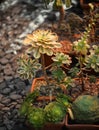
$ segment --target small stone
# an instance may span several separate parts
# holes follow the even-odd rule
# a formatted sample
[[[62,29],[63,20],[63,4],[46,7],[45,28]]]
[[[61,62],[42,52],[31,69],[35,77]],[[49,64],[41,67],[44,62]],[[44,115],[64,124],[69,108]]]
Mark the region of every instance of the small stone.
[[[20,81],[15,84],[16,89],[22,89],[26,88],[26,86],[24,82]]]
[[[0,127],[0,130],[7,130],[6,127]]]
[[[4,57],[5,53],[4,51],[0,49],[0,58]]]
[[[9,53],[5,55],[5,58],[9,60],[10,59],[12,58],[13,54]]]
[[[2,66],[4,70],[5,69],[11,69],[11,66],[8,62],[6,65]]]
[[[1,109],[4,111],[9,111],[11,109],[9,107],[5,107]]]
[[[5,105],[8,105],[11,101],[11,99],[7,98],[3,98],[5,99],[2,99],[1,103]]]
[[[4,56],[0,61],[1,64],[4,65],[8,63],[9,62],[8,59],[7,60]]]
[[[0,65],[0,73],[3,69],[3,68],[1,64]]]
[[[10,88],[6,88],[2,90],[2,94],[8,94],[12,91],[11,90]]]
[[[4,78],[2,77],[0,77],[0,82],[1,84],[4,80]]]
[[[13,79],[13,76],[4,76],[4,78],[6,81],[9,80]]]
[[[0,111],[3,107],[4,108],[5,105],[0,103]]]
[[[0,102],[2,100],[3,96],[4,95],[0,94]]]
[[[6,89],[6,83],[4,82],[3,81],[0,85],[0,90],[4,89],[5,87]]]
[[[14,86],[15,85],[11,84],[7,86],[12,90],[14,90]]]
[[[10,95],[10,99],[15,100],[21,99],[23,97],[21,95],[17,94],[12,94],[14,95]]]
[[[12,105],[9,107],[11,111],[13,109],[15,108],[15,105]]]
[[[16,109],[18,109],[22,106],[19,104],[18,104],[16,105]]]
[[[14,74],[14,73],[11,68],[6,68],[8,69],[4,69],[4,74],[8,76],[10,76]]]

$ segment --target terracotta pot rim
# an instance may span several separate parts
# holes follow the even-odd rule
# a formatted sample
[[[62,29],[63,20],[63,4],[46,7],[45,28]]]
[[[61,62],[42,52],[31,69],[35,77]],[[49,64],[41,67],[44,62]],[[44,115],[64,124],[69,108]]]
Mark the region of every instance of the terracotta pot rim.
[[[50,96],[52,97],[48,96],[40,96],[36,99],[39,101],[45,101],[43,100],[49,101],[47,100],[52,101],[56,99],[56,96]],[[42,76],[38,78],[34,78],[32,84],[30,91],[32,93],[35,89],[35,83],[38,81],[42,81],[46,79],[44,78],[46,77]],[[65,89],[64,85],[59,86],[63,89],[63,90],[65,94]],[[51,79],[53,78],[49,77],[47,78]]]
[[[98,127],[99,129],[99,125],[91,124],[75,124],[77,123],[73,124],[69,124],[68,122],[69,118],[69,114],[66,114],[65,120],[65,124],[68,128],[68,126],[75,127],[80,127],[84,126],[85,127],[90,127],[88,126],[93,127]]]

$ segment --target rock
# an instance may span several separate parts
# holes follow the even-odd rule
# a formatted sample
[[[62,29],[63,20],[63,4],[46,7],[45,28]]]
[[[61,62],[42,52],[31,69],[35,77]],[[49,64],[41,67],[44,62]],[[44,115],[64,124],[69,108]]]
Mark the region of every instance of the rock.
[[[10,76],[14,74],[14,73],[11,68],[6,68],[8,69],[4,69],[4,74],[8,76]]]
[[[16,83],[15,86],[16,89],[20,89],[20,90],[24,88],[26,88],[26,86],[24,82],[20,81]]]
[[[0,130],[7,130],[6,127],[0,127]]]
[[[0,103],[0,109],[1,111],[3,107],[4,108],[5,105]]]
[[[11,64],[7,63],[7,64],[2,66],[3,69],[11,69]]]
[[[2,77],[0,77],[0,82],[1,84],[4,80],[4,78]]]
[[[1,48],[0,51],[0,58],[4,57],[5,53]]]
[[[4,78],[6,81],[9,80],[13,79],[13,76],[4,76]]]
[[[0,94],[0,102],[2,100],[3,96],[4,95]]]
[[[0,85],[0,90],[5,89],[7,86],[6,82],[2,82]]]
[[[11,91],[11,89],[10,88],[6,88],[2,90],[2,94],[9,95],[9,94]]]
[[[12,100],[7,97],[6,97],[2,99],[1,103],[7,106],[11,101]]]
[[[13,54],[9,53],[10,54],[6,54],[5,57],[5,58],[9,60],[10,59],[12,58]]]
[[[21,104],[17,104],[16,107],[16,109],[19,109],[21,106]]]
[[[11,84],[7,86],[11,89],[11,91],[15,89],[13,84]]]
[[[10,108],[9,107],[5,107],[1,109],[6,112],[10,110]]]
[[[0,73],[3,69],[3,68],[1,64],[0,65]]]
[[[22,98],[22,96],[18,94],[10,94],[10,99],[15,100],[17,100]]]
[[[0,61],[1,64],[4,65],[8,63],[9,62],[8,59],[7,60],[4,56]]]

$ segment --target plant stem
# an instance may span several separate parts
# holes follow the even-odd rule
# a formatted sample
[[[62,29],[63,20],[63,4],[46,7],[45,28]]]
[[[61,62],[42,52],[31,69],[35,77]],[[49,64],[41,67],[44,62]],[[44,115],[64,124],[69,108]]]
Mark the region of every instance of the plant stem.
[[[45,80],[48,86],[49,86],[49,84],[46,71],[45,67],[45,63],[44,54],[41,54],[41,59],[42,69],[43,75],[44,73]]]
[[[80,62],[80,74],[81,76],[82,88],[84,92],[84,81],[82,68],[82,59],[81,61],[82,57],[80,53],[79,64]]]
[[[60,7],[59,8],[60,17],[59,20],[58,26],[59,28],[61,24],[64,19],[65,15],[65,11],[63,6],[62,6]]]

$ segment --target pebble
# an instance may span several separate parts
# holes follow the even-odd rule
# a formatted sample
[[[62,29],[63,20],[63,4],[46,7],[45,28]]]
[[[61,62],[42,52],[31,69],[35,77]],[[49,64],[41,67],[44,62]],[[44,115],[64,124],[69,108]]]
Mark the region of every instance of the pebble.
[[[2,90],[2,94],[8,95],[11,91],[11,89],[10,88],[6,88]]]
[[[16,94],[12,94],[14,95],[10,95],[10,99],[15,100],[23,98],[21,97],[23,96]]]

